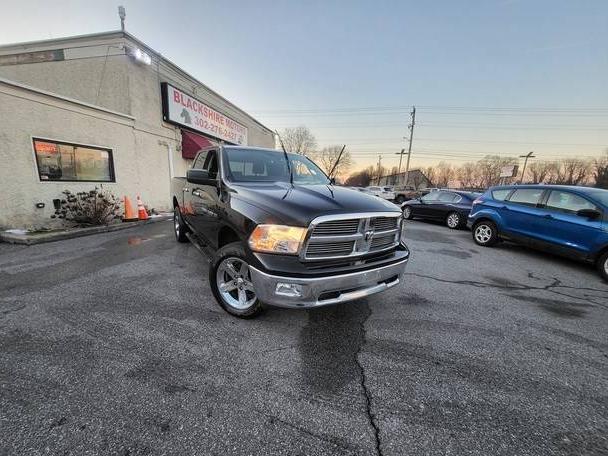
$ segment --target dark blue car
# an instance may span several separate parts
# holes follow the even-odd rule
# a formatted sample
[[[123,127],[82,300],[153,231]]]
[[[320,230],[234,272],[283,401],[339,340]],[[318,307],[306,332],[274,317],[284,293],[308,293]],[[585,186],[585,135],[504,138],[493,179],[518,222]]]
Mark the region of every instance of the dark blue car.
[[[573,186],[540,185],[497,186],[491,188],[475,201],[468,219],[468,226],[472,228],[473,239],[480,246],[490,246],[495,244],[501,239],[511,240],[533,247],[596,264],[601,275],[608,281],[608,190]]]
[[[443,222],[451,229],[456,229],[463,228],[467,222],[467,217],[471,209],[473,202],[480,194],[471,192],[446,190],[435,190],[419,198],[405,202],[401,207],[405,218],[408,219],[418,218]]]

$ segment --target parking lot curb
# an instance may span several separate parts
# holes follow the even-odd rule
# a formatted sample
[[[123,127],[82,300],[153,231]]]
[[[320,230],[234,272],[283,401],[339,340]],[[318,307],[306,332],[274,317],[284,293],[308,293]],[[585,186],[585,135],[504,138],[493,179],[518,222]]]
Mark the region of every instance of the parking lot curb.
[[[22,233],[0,232],[0,242],[4,242],[13,244],[32,245],[57,241],[87,236],[102,233],[118,231],[157,222],[168,220],[173,216],[170,214],[165,214],[156,216],[144,221],[129,222],[112,225],[97,226],[93,227],[68,229],[60,231],[41,233]]]

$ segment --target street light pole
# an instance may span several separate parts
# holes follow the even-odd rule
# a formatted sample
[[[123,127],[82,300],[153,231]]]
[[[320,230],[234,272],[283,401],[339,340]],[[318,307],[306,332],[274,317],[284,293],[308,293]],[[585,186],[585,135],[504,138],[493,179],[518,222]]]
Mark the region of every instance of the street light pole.
[[[524,180],[527,163],[528,159],[531,158],[535,158],[533,155],[533,151],[531,151],[527,154],[518,156],[521,158],[524,158],[524,164],[520,181],[520,184],[523,184],[523,180]]]

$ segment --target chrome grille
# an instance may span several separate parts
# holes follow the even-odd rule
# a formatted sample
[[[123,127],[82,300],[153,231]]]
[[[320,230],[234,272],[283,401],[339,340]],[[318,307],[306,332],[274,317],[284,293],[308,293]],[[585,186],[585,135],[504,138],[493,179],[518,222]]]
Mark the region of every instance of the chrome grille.
[[[326,258],[345,258],[386,251],[397,246],[399,241],[399,225],[401,218],[401,214],[385,213],[368,213],[364,214],[356,214],[360,217],[328,216],[322,216],[312,222],[307,241],[300,257],[305,260],[316,260]]]
[[[372,226],[375,232],[391,230],[397,228],[397,222],[398,218],[392,217],[379,217],[372,219]]]
[[[325,222],[321,223],[314,228],[313,235],[318,236],[347,235],[352,234],[356,234],[358,231],[360,219],[348,219],[346,220],[338,220]]]
[[[333,242],[332,243],[315,241],[314,240],[309,243],[307,251],[307,258],[330,257],[335,257],[346,256],[352,253],[355,241]]]
[[[379,250],[385,248],[394,244],[396,235],[392,232],[391,234],[385,235],[374,236],[370,244],[370,251]]]

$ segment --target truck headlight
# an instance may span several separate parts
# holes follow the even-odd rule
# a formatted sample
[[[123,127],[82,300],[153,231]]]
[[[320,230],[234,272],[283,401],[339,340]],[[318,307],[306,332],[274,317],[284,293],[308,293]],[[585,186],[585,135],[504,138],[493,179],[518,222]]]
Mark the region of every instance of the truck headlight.
[[[251,250],[259,252],[291,254],[295,255],[298,254],[302,243],[305,237],[307,230],[306,228],[296,227],[281,225],[275,225],[263,224],[257,226],[249,237],[248,243]]]

